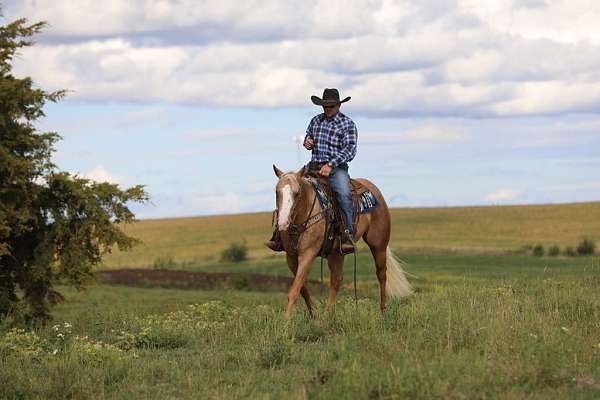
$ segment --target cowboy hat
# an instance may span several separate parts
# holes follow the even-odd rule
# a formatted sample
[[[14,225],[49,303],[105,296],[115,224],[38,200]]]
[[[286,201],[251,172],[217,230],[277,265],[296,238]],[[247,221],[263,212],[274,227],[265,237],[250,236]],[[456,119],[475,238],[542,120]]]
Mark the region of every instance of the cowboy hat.
[[[350,95],[343,100],[341,102],[338,90],[334,88],[326,88],[323,92],[322,99],[316,96],[311,96],[312,102],[316,105],[323,106],[340,104],[350,100],[351,99]]]

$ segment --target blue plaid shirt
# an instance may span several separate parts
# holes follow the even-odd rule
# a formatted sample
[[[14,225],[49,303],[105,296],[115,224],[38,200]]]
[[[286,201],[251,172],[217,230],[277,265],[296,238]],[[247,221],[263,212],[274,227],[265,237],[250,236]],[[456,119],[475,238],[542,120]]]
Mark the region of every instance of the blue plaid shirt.
[[[357,139],[358,133],[355,123],[348,117],[339,111],[332,119],[326,119],[324,112],[312,118],[307,129],[306,137],[311,137],[314,141],[314,146],[312,152],[312,162],[327,162],[334,167],[350,161],[355,157],[357,149]]]

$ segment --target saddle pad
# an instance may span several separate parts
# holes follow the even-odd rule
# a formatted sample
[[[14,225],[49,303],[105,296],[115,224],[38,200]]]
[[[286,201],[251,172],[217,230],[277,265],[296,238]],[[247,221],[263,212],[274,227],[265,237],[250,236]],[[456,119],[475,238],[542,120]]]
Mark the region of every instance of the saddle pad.
[[[362,214],[370,212],[379,206],[377,199],[371,191],[367,189],[366,191],[359,195],[359,213]]]
[[[358,195],[359,199],[358,203],[359,209],[359,214],[369,213],[379,206],[377,199],[373,193],[369,190],[365,188],[363,192]],[[311,176],[310,180],[317,194],[318,199],[322,209],[325,209],[331,207],[331,201],[322,185],[319,184],[318,180]]]

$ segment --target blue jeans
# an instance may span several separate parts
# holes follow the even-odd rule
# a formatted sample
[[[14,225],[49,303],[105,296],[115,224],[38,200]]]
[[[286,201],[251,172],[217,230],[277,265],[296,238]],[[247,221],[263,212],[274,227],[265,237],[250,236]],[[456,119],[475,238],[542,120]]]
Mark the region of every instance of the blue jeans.
[[[329,176],[329,180],[332,190],[335,195],[346,222],[346,227],[354,238],[353,216],[351,190],[350,185],[350,178],[348,172],[348,164],[343,163],[333,169]]]

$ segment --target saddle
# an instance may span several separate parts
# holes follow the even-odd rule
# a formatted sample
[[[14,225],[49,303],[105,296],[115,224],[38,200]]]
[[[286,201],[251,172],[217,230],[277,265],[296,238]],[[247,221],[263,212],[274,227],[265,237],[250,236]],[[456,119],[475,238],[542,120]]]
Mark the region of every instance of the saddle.
[[[330,254],[336,244],[341,245],[341,236],[344,230],[346,223],[336,198],[330,186],[328,177],[320,176],[317,171],[311,170],[305,173],[315,189],[321,206],[323,210],[328,210],[325,214],[326,228],[324,241],[320,251],[319,256],[326,257]],[[351,178],[350,182],[352,198],[353,212],[353,225],[357,226],[360,214],[366,213],[371,211],[378,206],[377,200],[371,191],[359,181]]]

